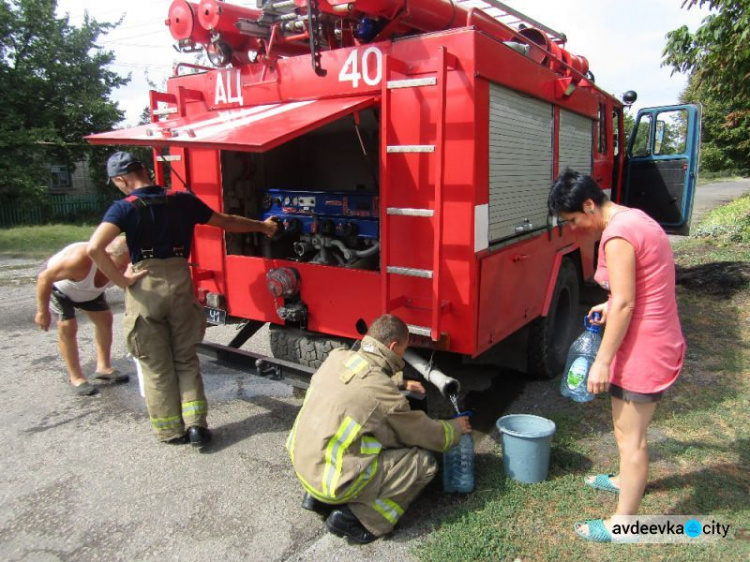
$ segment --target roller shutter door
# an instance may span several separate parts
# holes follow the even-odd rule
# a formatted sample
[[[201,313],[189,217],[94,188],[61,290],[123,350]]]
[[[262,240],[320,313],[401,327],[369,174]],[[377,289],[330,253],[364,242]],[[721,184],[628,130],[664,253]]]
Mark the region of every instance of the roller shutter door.
[[[560,173],[567,167],[584,174],[590,175],[592,166],[592,142],[593,120],[561,108],[560,115],[560,130],[559,169]]]
[[[553,143],[553,105],[490,83],[489,164],[489,240],[493,242],[545,227],[547,223],[547,198],[552,179]]]

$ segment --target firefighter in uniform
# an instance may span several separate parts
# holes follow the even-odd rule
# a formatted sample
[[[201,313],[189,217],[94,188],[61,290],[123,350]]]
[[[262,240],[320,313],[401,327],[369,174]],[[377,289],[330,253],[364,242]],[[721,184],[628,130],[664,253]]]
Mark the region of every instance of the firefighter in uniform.
[[[327,529],[334,534],[347,537],[355,543],[366,544],[390,532],[411,503],[436,474],[437,466],[431,451],[444,451],[458,443],[462,433],[469,433],[471,428],[468,418],[462,417],[447,421],[433,420],[423,412],[413,410],[399,389],[409,331],[403,321],[393,315],[384,315],[373,322],[358,351],[335,348],[312,378],[304,403],[287,441],[287,446],[295,472],[306,493],[302,506],[324,515],[329,512],[326,522]]]
[[[169,191],[152,183],[145,165],[127,152],[116,152],[108,159],[107,172],[111,182],[127,196],[112,204],[92,236],[89,245],[89,254],[99,268],[112,282],[126,289],[125,333],[129,350],[139,363],[143,376],[147,407],[154,433],[159,441],[176,444],[189,442],[199,449],[211,439],[207,425],[207,404],[196,348],[205,332],[205,319],[201,307],[196,302],[187,259],[190,253],[193,231],[196,224],[208,224],[232,232],[261,232],[272,237],[278,227],[272,219],[262,222],[243,217],[215,212],[191,193]],[[133,266],[123,274],[105,252],[107,244],[124,230]]]

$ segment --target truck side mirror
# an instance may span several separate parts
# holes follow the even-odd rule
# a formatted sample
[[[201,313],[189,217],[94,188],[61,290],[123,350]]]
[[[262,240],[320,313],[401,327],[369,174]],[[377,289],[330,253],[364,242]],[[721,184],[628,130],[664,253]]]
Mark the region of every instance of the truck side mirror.
[[[634,91],[630,90],[625,92],[622,96],[623,103],[628,106],[632,105],[637,99],[637,93]]]

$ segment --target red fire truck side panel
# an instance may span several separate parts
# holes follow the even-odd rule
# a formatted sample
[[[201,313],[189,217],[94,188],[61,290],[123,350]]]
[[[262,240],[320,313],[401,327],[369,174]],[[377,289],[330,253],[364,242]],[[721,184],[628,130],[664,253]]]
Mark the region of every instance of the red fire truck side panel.
[[[583,279],[590,278],[593,273],[594,237],[587,240],[573,237],[567,228],[561,237],[559,230],[554,228],[551,243],[545,234],[529,239],[489,255],[481,260],[481,277],[479,291],[479,320],[477,354],[489,348],[547,311],[543,310],[545,302],[553,289],[557,273],[556,254],[567,254],[570,248],[580,244],[580,260],[583,266]]]
[[[597,98],[591,94],[597,89],[583,80],[569,97],[560,96],[555,86],[559,76],[546,67],[538,64],[528,58],[516,53],[508,47],[484,35],[476,34],[477,49],[476,60],[477,71],[480,76],[496,83],[552,103],[560,103],[567,109],[593,118],[597,116]]]
[[[438,48],[444,45],[460,61],[458,68],[447,71],[445,130],[444,146],[431,153],[382,154],[388,176],[387,200],[381,200],[381,220],[389,221],[388,263],[381,263],[381,272],[389,265],[428,270],[440,276],[439,302],[442,309],[439,332],[450,334],[451,351],[471,353],[475,345],[473,332],[466,328],[475,324],[476,279],[473,237],[475,193],[474,164],[477,148],[474,130],[475,101],[473,97],[473,40],[470,34],[453,33],[440,37],[430,34],[393,45],[392,54],[398,60],[421,61],[425,72],[408,78],[436,76]],[[391,89],[388,123],[381,123],[382,144],[390,145],[434,145],[436,141],[440,89],[435,87]],[[390,275],[390,298],[404,296],[410,304],[392,310],[410,324],[429,327],[432,321],[433,281],[428,279]],[[390,207],[434,209],[439,150],[444,152],[441,257],[439,265],[435,266],[433,258],[437,227],[435,220],[402,216],[385,217],[384,205]]]
[[[197,286],[213,292],[225,293],[226,289],[224,274],[224,247],[223,232],[217,228],[205,225],[198,225],[195,230],[194,239],[191,255],[192,262],[197,264],[201,279]],[[189,170],[190,184],[193,192],[210,207],[216,211],[222,212],[223,208],[220,190],[221,181],[219,152],[215,150],[201,149],[193,149],[187,152],[187,162]]]
[[[356,323],[360,318],[369,323],[379,315],[379,276],[376,272],[339,268],[310,264],[241,256],[226,256],[229,315],[281,323],[276,312],[276,307],[283,303],[275,300],[266,288],[266,275],[269,270],[279,267],[293,267],[299,271],[301,279],[301,297],[310,309],[308,329],[318,332],[347,337],[356,337]]]
[[[557,252],[572,241],[568,232],[563,239],[556,230],[551,242],[545,231],[521,242],[508,241],[505,248],[491,252],[486,249],[487,232],[482,229],[483,206],[489,203],[489,82],[493,82],[595,120],[599,109],[595,87],[583,83],[566,99],[560,96],[559,76],[502,44],[466,27],[455,31],[424,34],[397,41],[322,52],[321,65],[329,72],[323,79],[313,73],[308,55],[278,60],[276,70],[253,65],[172,79],[168,85],[183,117],[213,110],[301,100],[381,98],[380,145],[380,229],[387,223],[379,272],[241,255],[227,255],[221,231],[210,227],[197,227],[193,257],[197,290],[224,293],[229,315],[279,323],[278,305],[266,288],[265,275],[270,269],[286,265],[297,269],[301,277],[301,298],[309,309],[308,330],[356,338],[356,323],[360,318],[369,323],[384,311],[384,286],[389,292],[388,311],[400,315],[409,325],[432,327],[436,286],[432,279],[390,274],[385,285],[382,277],[389,266],[428,271],[439,276],[439,332],[450,334],[450,350],[474,356],[541,314]],[[207,148],[171,149],[186,158],[188,165],[177,163],[174,168],[209,206],[222,211],[221,151]],[[436,209],[436,189],[442,189],[441,224],[433,218],[386,214],[386,208]],[[384,90],[386,80],[437,77],[437,85]],[[442,47],[447,54],[444,137],[439,144],[442,74],[438,64]],[[391,153],[386,146],[435,145],[434,152]],[[590,273],[590,249],[583,258],[584,275]],[[392,57],[391,72],[386,77],[385,57]],[[241,141],[231,146],[243,151]]]

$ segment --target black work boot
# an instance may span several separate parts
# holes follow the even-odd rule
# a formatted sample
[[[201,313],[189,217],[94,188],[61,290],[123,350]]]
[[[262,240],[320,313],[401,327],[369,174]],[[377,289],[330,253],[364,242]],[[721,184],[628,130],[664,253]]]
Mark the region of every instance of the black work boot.
[[[361,523],[348,507],[345,505],[334,510],[329,516],[326,521],[326,526],[329,532],[341,537],[346,537],[352,542],[363,545],[375,541],[378,537],[367,530]]]
[[[308,493],[305,493],[301,504],[302,508],[316,513],[324,517],[328,516],[334,508],[336,506],[322,502],[318,500]]]
[[[211,439],[211,434],[208,428],[197,426],[190,426],[187,430],[187,435],[192,446],[199,449],[203,448]]]

